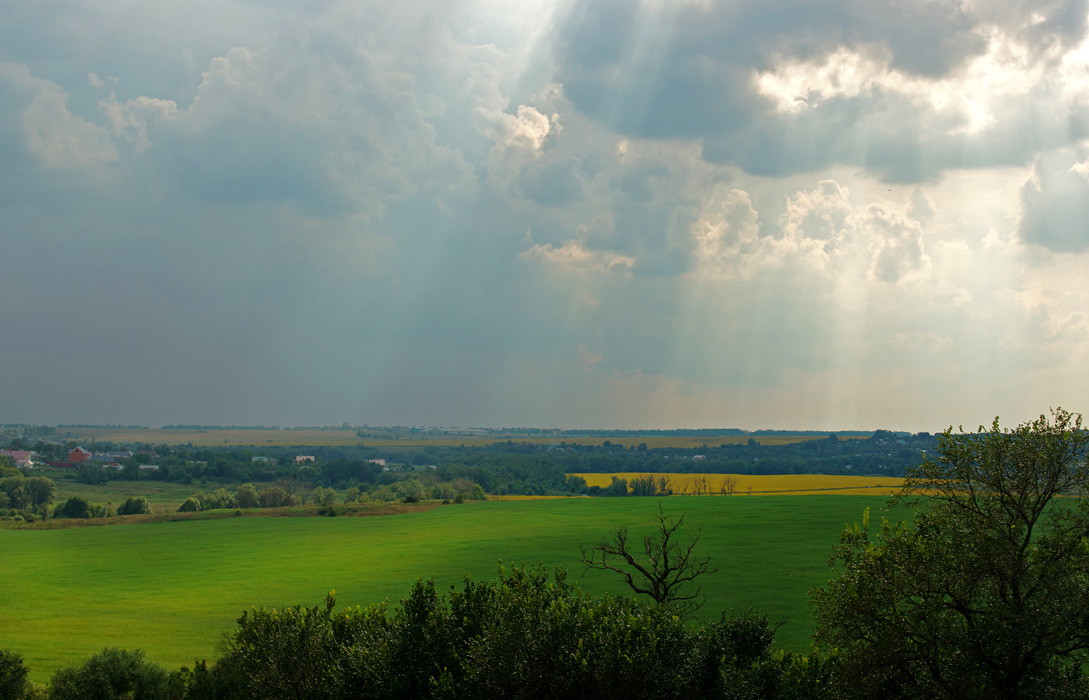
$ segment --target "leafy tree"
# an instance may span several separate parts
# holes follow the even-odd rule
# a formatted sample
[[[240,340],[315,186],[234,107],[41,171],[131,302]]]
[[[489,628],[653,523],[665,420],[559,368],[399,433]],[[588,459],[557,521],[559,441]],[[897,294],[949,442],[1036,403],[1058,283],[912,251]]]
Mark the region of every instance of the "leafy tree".
[[[825,588],[815,591],[818,642],[836,651],[834,682],[844,697],[995,698],[1089,698],[1082,665],[1089,657],[1089,510],[1085,496],[1089,488],[1088,437],[1079,417],[1057,408],[1052,414],[1004,431],[996,418],[991,428],[972,433],[945,431],[939,440],[938,458],[910,471],[899,501],[921,495],[912,525],[883,523],[875,534],[866,519],[845,531],[832,561],[842,565],[842,573]]]
[[[626,479],[616,477],[612,475],[610,485],[604,488],[604,494],[607,496],[628,496],[628,483]]]
[[[49,700],[167,700],[167,674],[158,666],[144,660],[143,652],[108,648],[93,656],[80,668],[68,667],[61,669],[52,677],[49,693]]]
[[[192,496],[200,505],[200,510],[206,510],[230,508],[235,508],[234,495],[225,488],[222,487],[210,492],[199,491]]]
[[[92,517],[93,509],[90,503],[84,498],[78,496],[74,496],[66,500],[64,504],[58,505],[54,513],[54,517],[71,518],[85,518]]]
[[[150,504],[144,496],[137,497],[129,497],[117,508],[117,515],[147,514],[151,512]]]
[[[0,507],[21,510],[25,508],[29,501],[29,495],[26,489],[26,479],[22,475],[0,478]]]
[[[5,650],[0,650],[0,700],[23,700],[29,686],[27,679],[28,669],[23,663],[22,657],[16,653]]]
[[[260,491],[260,499],[261,507],[265,508],[269,508],[289,506],[298,504],[298,498],[287,492],[281,485],[274,485]]]
[[[108,483],[109,479],[104,468],[96,464],[81,464],[76,467],[76,481],[80,483],[91,485],[103,485]]]
[[[238,487],[234,495],[234,499],[236,507],[246,509],[256,508],[260,507],[260,497],[256,489],[252,483],[244,483]]]
[[[335,505],[337,499],[337,495],[334,489],[323,487],[317,487],[311,492],[310,499],[312,503],[323,506]]]
[[[707,574],[714,574],[718,570],[709,557],[698,558],[694,553],[702,533],[701,527],[690,540],[680,541],[678,532],[685,522],[684,514],[675,519],[666,515],[660,505],[655,519],[655,533],[642,538],[642,556],[630,541],[627,527],[622,527],[611,535],[590,546],[580,545],[581,560],[587,569],[609,570],[621,574],[626,584],[636,593],[649,595],[659,605],[672,607],[683,614],[688,615],[698,610],[701,588],[696,580]]]
[[[0,455],[0,478],[9,477],[16,477],[21,476],[21,473],[12,459],[7,455]]]
[[[30,507],[44,516],[49,505],[53,503],[56,493],[56,485],[51,479],[44,477],[27,477],[25,487],[29,497]]]
[[[190,496],[180,505],[177,512],[196,512],[201,510],[201,504],[194,496]]]

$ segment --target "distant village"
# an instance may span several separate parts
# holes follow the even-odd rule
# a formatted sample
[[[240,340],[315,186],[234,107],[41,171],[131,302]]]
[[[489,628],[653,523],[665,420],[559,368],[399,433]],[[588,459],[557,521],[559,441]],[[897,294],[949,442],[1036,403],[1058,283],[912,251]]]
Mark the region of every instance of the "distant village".
[[[44,461],[36,452],[29,450],[0,450],[0,456],[8,456],[19,469],[31,469],[48,467],[63,469],[75,469],[78,465],[87,464],[120,470],[124,469],[124,462],[134,457],[145,458],[148,462],[159,459],[158,453],[151,449],[141,449],[136,452],[122,450],[118,451],[92,452],[81,446],[76,446],[68,452],[67,461]],[[315,463],[318,459],[313,455],[296,455],[295,464]],[[155,463],[137,464],[139,470],[158,471],[161,467]],[[364,460],[377,465],[385,471],[390,470],[384,458]],[[254,456],[251,461],[277,464],[279,460],[264,456]]]

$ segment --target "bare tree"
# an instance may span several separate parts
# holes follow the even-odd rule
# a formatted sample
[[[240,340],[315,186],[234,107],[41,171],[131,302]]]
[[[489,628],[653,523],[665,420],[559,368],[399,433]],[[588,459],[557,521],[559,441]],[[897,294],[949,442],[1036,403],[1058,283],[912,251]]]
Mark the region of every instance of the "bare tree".
[[[738,483],[737,477],[734,475],[724,475],[720,484],[720,491],[721,495],[733,495],[735,494]]]
[[[641,561],[636,545],[630,542],[627,527],[622,527],[613,534],[590,546],[580,544],[581,560],[588,569],[610,570],[619,573],[630,588],[637,594],[646,594],[660,604],[674,607],[680,614],[691,615],[700,607],[701,586],[696,580],[705,574],[714,574],[719,570],[709,556],[698,558],[694,553],[702,533],[702,527],[697,529],[695,534],[690,540],[682,540],[678,532],[686,520],[683,514],[676,519],[666,515],[660,505],[655,520],[655,532],[643,538],[642,547],[645,560]]]

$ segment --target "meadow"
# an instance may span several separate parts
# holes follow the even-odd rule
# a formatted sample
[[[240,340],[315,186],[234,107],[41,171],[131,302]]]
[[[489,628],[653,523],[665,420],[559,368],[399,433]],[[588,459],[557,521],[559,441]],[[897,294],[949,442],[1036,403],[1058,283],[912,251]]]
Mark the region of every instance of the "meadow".
[[[43,530],[0,529],[0,564],[5,572],[5,603],[0,610],[0,647],[22,653],[36,681],[44,681],[60,666],[81,662],[106,646],[144,649],[150,659],[172,668],[215,655],[216,645],[242,612],[252,606],[315,605],[332,589],[341,607],[402,599],[415,579],[433,577],[442,588],[464,577],[494,578],[498,561],[564,567],[586,591],[627,594],[621,581],[607,572],[585,571],[579,564],[579,542],[588,544],[621,526],[630,526],[633,537],[647,532],[659,498],[566,499],[464,503],[377,517],[241,518],[124,524],[117,526]],[[748,497],[672,497],[660,499],[667,512],[686,515],[688,525],[704,528],[699,550],[714,557],[721,570],[705,579],[702,618],[716,618],[722,611],[755,609],[766,611],[773,622],[781,622],[776,645],[791,650],[807,650],[813,622],[807,592],[830,578],[827,559],[845,524],[860,520],[864,507],[882,508],[887,500],[881,496],[815,495]]]

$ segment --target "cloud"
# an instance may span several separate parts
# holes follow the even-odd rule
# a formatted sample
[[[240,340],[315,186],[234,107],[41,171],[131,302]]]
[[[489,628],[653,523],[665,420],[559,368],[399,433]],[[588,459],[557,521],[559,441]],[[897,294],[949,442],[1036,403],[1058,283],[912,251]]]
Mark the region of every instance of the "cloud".
[[[482,107],[474,108],[473,113],[479,122],[481,130],[495,140],[496,145],[502,149],[514,149],[535,152],[539,152],[552,128],[551,120],[532,106],[520,105],[515,115],[488,110]]]
[[[1085,226],[1089,218],[1089,179],[1086,175],[1089,163],[1079,160],[1072,150],[1064,149],[1043,155],[1035,160],[1033,175],[1023,185],[1021,191],[1022,214],[1018,226],[1018,236],[1022,242],[1043,247],[1057,253],[1082,252],[1089,248],[1089,229]]]
[[[924,250],[922,231],[920,224],[899,213],[877,205],[871,205],[868,209],[863,226],[869,230],[870,248],[873,257],[870,272],[871,276],[884,282],[895,283],[912,274],[929,270],[929,259]]]
[[[570,240],[557,248],[549,244],[535,245],[519,254],[518,258],[531,262],[543,264],[562,272],[581,272],[592,271],[610,273],[630,271],[635,263],[633,258],[609,251],[590,251],[578,240]]]
[[[72,0],[61,17],[39,2],[1,12],[0,191],[7,259],[17,261],[0,280],[0,297],[27,300],[0,307],[0,325],[35,339],[0,351],[7,366],[29,368],[4,377],[4,393],[36,420],[140,422],[457,422],[778,427],[938,427],[985,401],[997,410],[1087,392],[1084,270],[1089,130],[1089,54],[1084,2],[1000,0],[832,2],[604,0],[546,3],[325,2],[302,9],[280,4],[129,5]],[[62,401],[56,377],[92,398],[77,406]],[[150,406],[140,386],[173,398]],[[140,330],[118,349],[117,327]],[[108,396],[112,417],[94,404]]]
[[[705,264],[719,269],[728,274],[734,274],[745,268],[741,258],[756,253],[760,245],[758,217],[749,194],[742,190],[732,189],[723,197],[713,196],[703,214],[693,226],[697,257]]]
[[[813,6],[788,2],[680,4],[575,2],[557,29],[557,77],[575,107],[620,134],[644,138],[700,140],[708,162],[734,164],[756,175],[779,176],[847,164],[863,167],[890,182],[931,182],[948,169],[1022,163],[1040,150],[1061,146],[1089,134],[1089,120],[1084,1],[1039,4],[947,2],[909,3],[840,1]]]
[[[0,63],[0,80],[7,84],[19,97],[11,97],[21,108],[21,123],[24,147],[44,166],[51,169],[83,169],[115,161],[119,158],[116,149],[104,130],[80,116],[74,114],[67,109],[68,96],[60,86],[50,81],[33,77],[26,66],[13,63]]]

